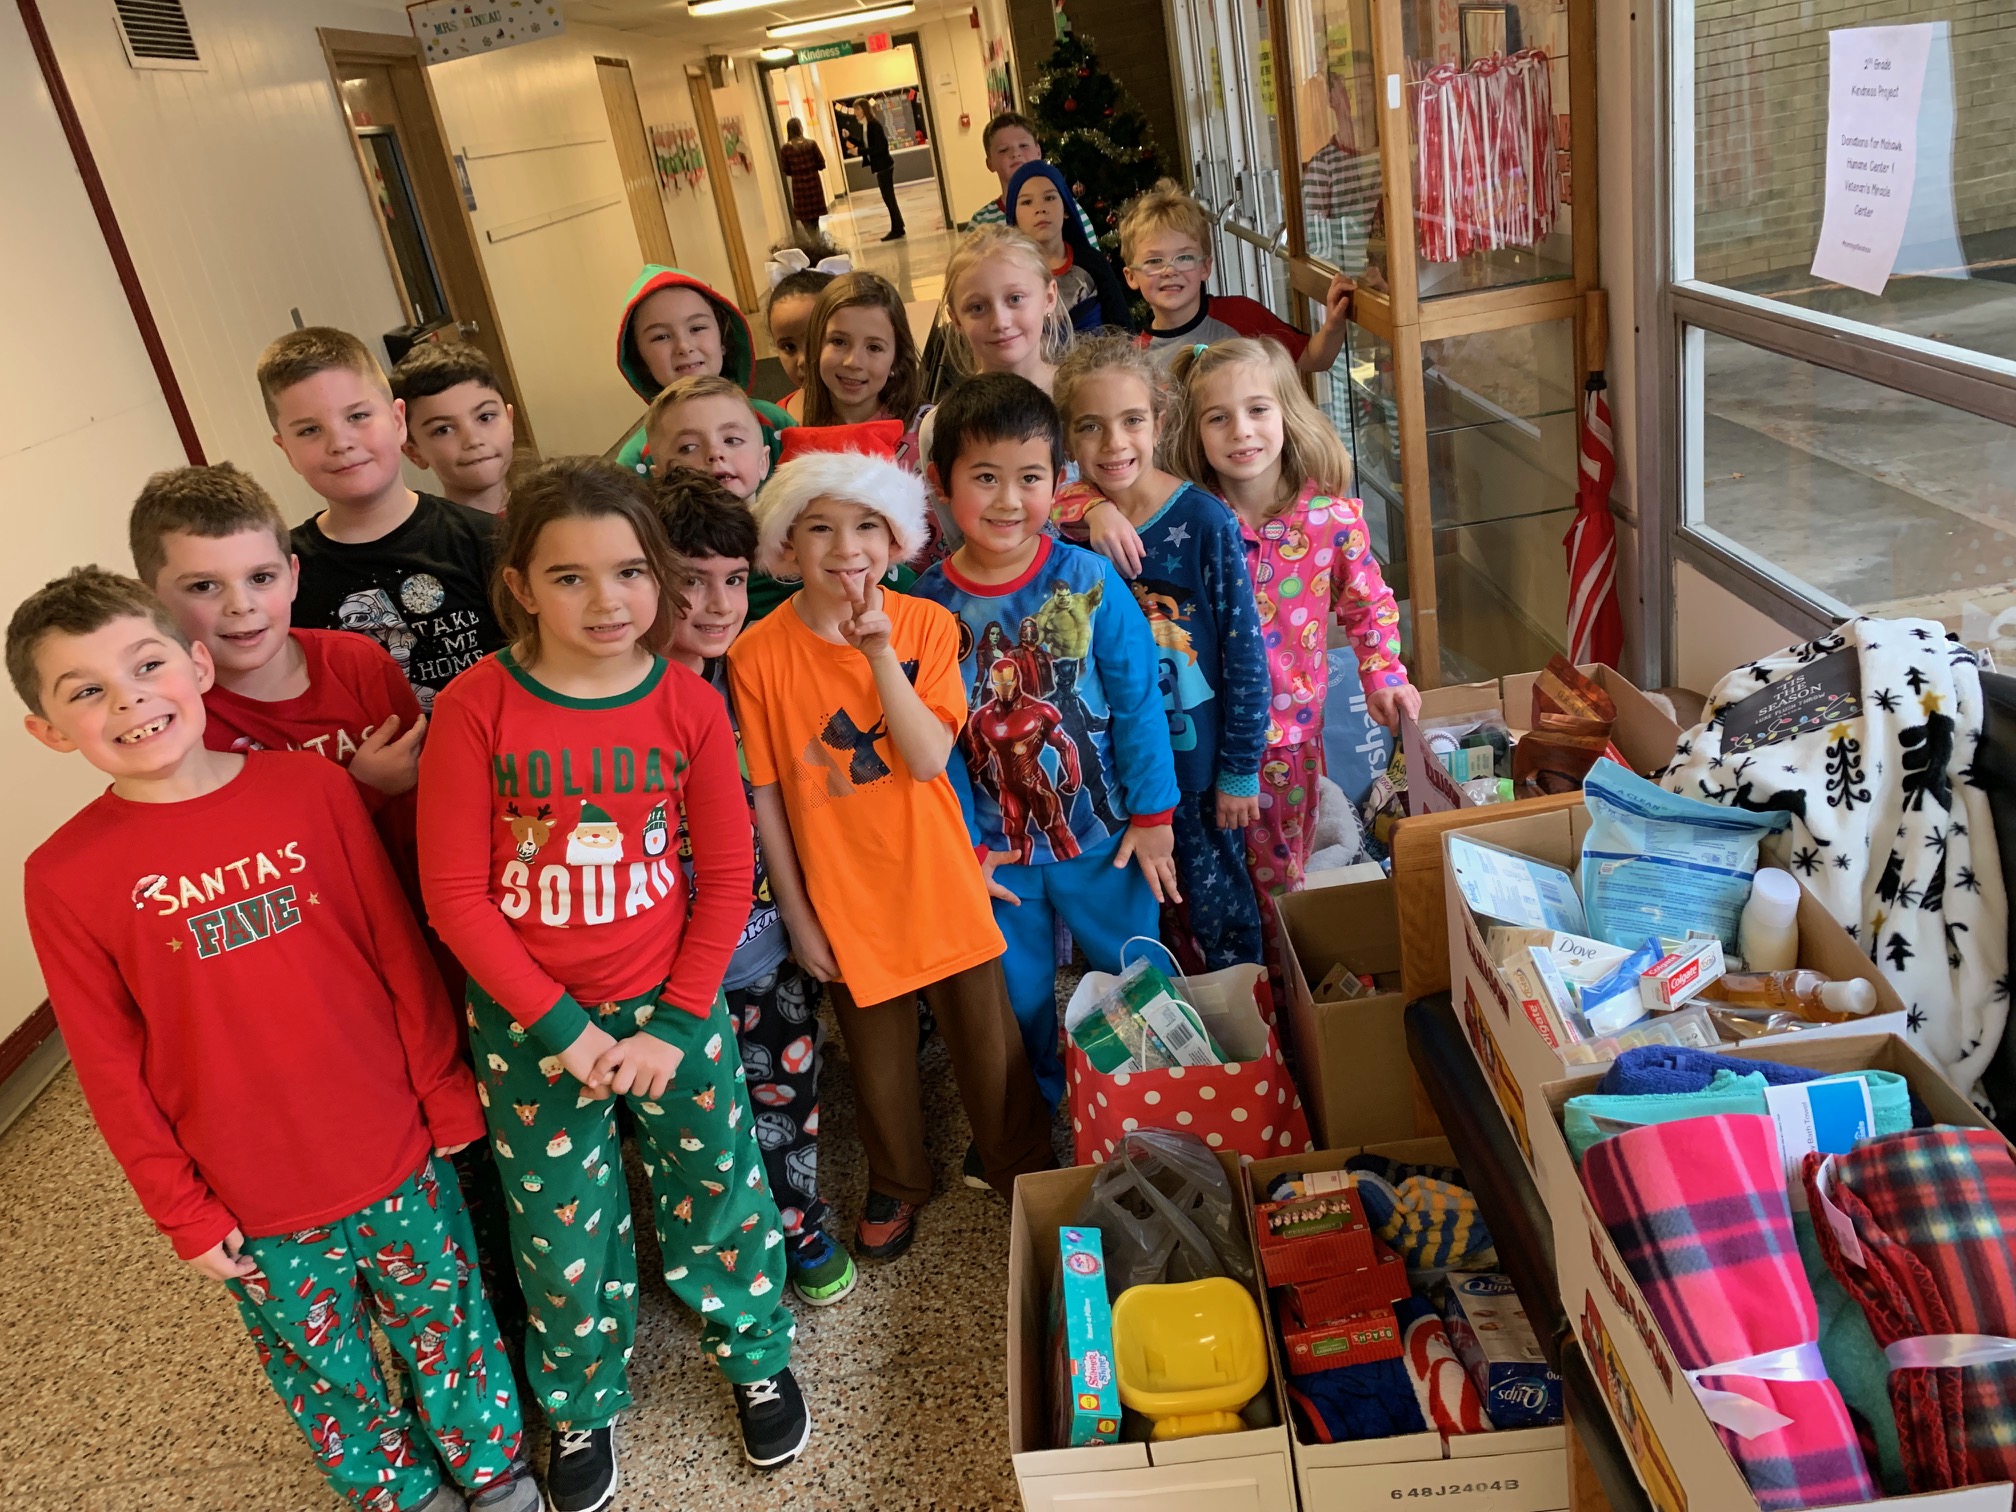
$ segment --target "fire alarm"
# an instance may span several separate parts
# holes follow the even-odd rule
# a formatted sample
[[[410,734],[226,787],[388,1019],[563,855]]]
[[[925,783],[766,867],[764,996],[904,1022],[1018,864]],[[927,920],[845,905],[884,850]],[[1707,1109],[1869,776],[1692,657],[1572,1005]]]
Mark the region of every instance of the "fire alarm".
[[[962,112],[959,117],[959,127],[963,130],[971,129],[971,117],[969,112]]]

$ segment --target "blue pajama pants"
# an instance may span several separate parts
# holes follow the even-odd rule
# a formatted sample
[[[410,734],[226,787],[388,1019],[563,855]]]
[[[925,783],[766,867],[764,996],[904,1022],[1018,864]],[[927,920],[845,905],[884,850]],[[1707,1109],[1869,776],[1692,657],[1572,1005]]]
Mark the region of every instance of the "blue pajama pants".
[[[1118,973],[1124,944],[1131,935],[1158,938],[1158,906],[1146,879],[1132,860],[1122,869],[1111,864],[1122,837],[1118,833],[1076,858],[1033,865],[1001,865],[993,877],[1023,900],[1018,906],[995,900],[993,914],[1008,944],[1003,964],[1010,1001],[1038,1087],[1053,1110],[1063,1095],[1066,1076],[1058,1051],[1055,920],[1062,918],[1095,971]]]
[[[1218,970],[1240,963],[1263,963],[1262,927],[1259,906],[1246,863],[1246,838],[1244,829],[1220,829],[1216,823],[1216,791],[1183,795],[1173,814],[1175,857],[1183,904],[1170,906],[1168,943],[1187,970]]]

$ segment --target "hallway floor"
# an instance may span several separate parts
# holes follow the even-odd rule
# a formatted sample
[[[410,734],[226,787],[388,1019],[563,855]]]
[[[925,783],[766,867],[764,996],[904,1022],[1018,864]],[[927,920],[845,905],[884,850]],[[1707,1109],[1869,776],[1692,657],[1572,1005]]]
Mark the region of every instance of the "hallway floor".
[[[0,1315],[8,1345],[0,1361],[0,1504],[13,1512],[326,1512],[341,1506],[316,1474],[308,1447],[268,1388],[227,1296],[177,1261],[143,1214],[95,1128],[69,1068],[0,1139],[0,1189],[20,1194],[0,1222],[0,1272],[12,1278]],[[832,1310],[801,1308],[796,1370],[814,1414],[814,1436],[803,1460],[770,1478],[743,1466],[730,1394],[698,1351],[696,1325],[661,1286],[645,1285],[632,1382],[639,1402],[618,1433],[624,1484],[616,1512],[705,1507],[714,1512],[759,1508],[990,1510],[1018,1505],[1006,1444],[1005,1311],[1009,1211],[995,1196],[964,1187],[957,1171],[969,1135],[941,1040],[924,1053],[924,1087],[942,1195],[926,1210],[911,1254],[890,1266],[864,1268],[857,1292]],[[866,1193],[845,1051],[831,1034],[822,1085],[821,1171],[836,1234],[850,1232]],[[640,1273],[658,1272],[647,1224],[640,1248]]]

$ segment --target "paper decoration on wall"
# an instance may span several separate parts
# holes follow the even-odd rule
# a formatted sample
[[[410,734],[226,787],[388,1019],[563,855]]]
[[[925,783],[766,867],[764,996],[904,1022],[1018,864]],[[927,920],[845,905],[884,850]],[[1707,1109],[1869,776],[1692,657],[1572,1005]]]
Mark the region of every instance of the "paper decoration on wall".
[[[431,65],[559,35],[565,27],[557,0],[420,0],[406,7],[412,32],[423,45],[424,61]]]
[[[705,178],[706,163],[697,128],[687,123],[646,127],[662,194],[677,194],[689,190],[696,191]]]
[[[753,172],[753,162],[747,137],[744,130],[742,117],[738,114],[720,118],[719,125],[722,137],[722,148],[729,171],[747,175]]]
[[[987,43],[985,63],[985,78],[989,118],[1015,109],[1015,104],[1006,53],[1006,44],[1001,38],[994,38]]]

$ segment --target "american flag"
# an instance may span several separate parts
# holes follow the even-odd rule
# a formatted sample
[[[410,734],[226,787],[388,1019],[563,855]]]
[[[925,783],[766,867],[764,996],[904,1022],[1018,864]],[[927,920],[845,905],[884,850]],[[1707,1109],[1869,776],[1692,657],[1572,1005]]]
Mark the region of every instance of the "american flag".
[[[1611,420],[1604,380],[1593,374],[1587,386],[1581,440],[1580,475],[1575,518],[1564,540],[1567,558],[1569,600],[1567,624],[1569,661],[1580,666],[1597,663],[1615,667],[1622,650],[1622,626],[1616,591],[1617,539],[1608,501],[1615,473]]]

